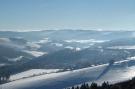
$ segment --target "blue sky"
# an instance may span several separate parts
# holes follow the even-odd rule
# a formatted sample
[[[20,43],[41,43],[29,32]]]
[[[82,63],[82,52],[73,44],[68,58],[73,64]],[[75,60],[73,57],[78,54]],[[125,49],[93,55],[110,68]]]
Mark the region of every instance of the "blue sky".
[[[0,0],[0,30],[14,30],[19,29],[24,30],[28,29],[29,30],[33,29],[31,30],[37,29],[35,30],[41,29],[39,30],[46,29],[92,29],[115,30],[135,30],[135,0]]]

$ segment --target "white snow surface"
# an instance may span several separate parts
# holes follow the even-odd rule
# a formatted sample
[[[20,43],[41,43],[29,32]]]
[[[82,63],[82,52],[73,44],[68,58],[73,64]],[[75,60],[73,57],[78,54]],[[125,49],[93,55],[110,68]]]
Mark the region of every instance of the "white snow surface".
[[[12,62],[20,61],[23,57],[24,56],[19,56],[15,58],[12,58],[4,57],[8,59],[8,61],[14,61]]]
[[[14,80],[20,79],[28,77],[35,76],[43,74],[55,73],[63,69],[30,69],[32,70],[25,71],[11,76],[10,79],[11,81]]]
[[[15,81],[10,82],[2,85],[2,88],[5,89],[63,89],[63,88],[72,86],[80,84],[85,82],[89,82],[90,83],[94,81],[100,84],[104,82],[105,81],[109,81],[110,83],[114,83],[122,81],[128,80],[135,76],[135,60],[128,60],[130,61],[116,62],[110,67],[108,71],[106,71],[98,80],[97,78],[108,66],[108,64],[105,64],[91,67],[79,69],[77,70],[68,71],[56,73],[47,74],[33,77],[23,79]]]
[[[25,52],[36,57],[37,57],[47,54],[47,52],[38,51],[34,51],[24,50],[22,51]]]

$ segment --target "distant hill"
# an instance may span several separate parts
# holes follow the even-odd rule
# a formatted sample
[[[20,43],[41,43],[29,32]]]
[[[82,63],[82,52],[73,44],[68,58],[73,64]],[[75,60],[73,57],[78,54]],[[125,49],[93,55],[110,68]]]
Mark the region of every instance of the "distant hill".
[[[69,49],[65,49],[58,51],[55,52],[50,54],[41,56],[32,60],[31,60],[24,65],[26,65],[32,68],[74,68],[76,69],[90,66],[95,65],[107,63],[111,60],[120,61],[120,60],[124,60],[131,56],[135,56],[135,50],[118,50],[112,49],[96,48],[89,48],[82,50],[78,51]]]

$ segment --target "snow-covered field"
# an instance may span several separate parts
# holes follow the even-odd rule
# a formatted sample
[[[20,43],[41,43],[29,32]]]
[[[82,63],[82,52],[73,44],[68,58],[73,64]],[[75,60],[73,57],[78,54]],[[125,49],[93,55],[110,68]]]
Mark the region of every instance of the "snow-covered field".
[[[86,68],[72,71],[68,71],[64,72],[56,73],[47,74],[39,76],[32,77],[19,80],[15,81],[5,84],[2,85],[3,89],[59,89],[73,85],[83,83],[81,82],[85,82],[91,80],[92,80],[97,77],[100,73],[106,66],[107,65],[101,65],[99,66]],[[45,88],[42,88],[43,87]]]
[[[118,82],[130,79],[135,76],[135,62],[134,60],[130,60],[128,61],[118,62],[114,64],[110,67],[109,66],[109,70],[108,70],[102,74],[104,70],[108,67],[108,64],[100,65],[92,67],[85,68],[71,71],[68,71],[56,73],[47,74],[33,77],[22,79],[5,84],[2,85],[2,89],[62,89],[66,87],[68,87],[79,84],[86,82],[88,82],[90,83],[94,81],[100,84],[104,81],[110,81],[108,82],[113,83]],[[101,77],[97,79],[101,74],[103,75]],[[11,79],[13,77],[12,75]]]
[[[55,73],[61,71],[63,69],[30,69],[32,70],[25,71],[11,76],[10,79],[11,81],[20,79],[29,77],[36,76],[40,75],[45,74]]]

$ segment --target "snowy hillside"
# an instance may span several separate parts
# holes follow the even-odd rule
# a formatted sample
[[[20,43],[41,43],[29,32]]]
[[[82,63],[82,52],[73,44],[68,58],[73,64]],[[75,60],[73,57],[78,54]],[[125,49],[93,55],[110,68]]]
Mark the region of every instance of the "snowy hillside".
[[[18,80],[21,79],[35,76],[40,75],[46,74],[55,73],[63,70],[61,69],[33,69],[26,71],[13,75],[10,77],[10,81]]]
[[[1,85],[3,88],[4,89],[60,89],[82,83],[87,82],[92,83],[90,82],[94,81],[98,83],[102,83],[104,81],[108,81],[112,83],[118,82],[130,79],[135,76],[135,60],[133,59],[124,61],[116,62],[112,65],[111,66],[107,71],[102,74],[105,69],[109,66],[108,64],[100,65],[92,67],[85,68],[76,70],[69,71],[56,73],[47,74],[33,77],[22,79],[15,81],[11,82]],[[98,80],[97,78],[101,73],[102,75]]]

